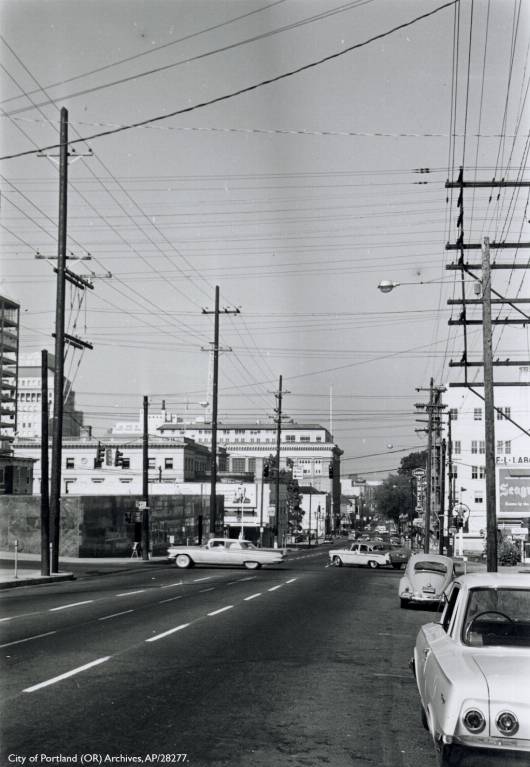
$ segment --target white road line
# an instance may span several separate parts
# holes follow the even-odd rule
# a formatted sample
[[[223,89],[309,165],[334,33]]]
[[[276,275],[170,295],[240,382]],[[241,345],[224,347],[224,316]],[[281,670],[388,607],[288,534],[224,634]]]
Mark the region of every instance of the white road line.
[[[278,585],[277,585],[268,589],[269,592],[274,591],[282,587],[285,584],[280,584]]]
[[[174,597],[163,600],[160,601],[159,604],[163,604],[169,602],[181,599],[184,598],[181,596],[178,596]]]
[[[92,603],[94,601],[92,600],[87,600],[81,602],[68,604],[54,608],[50,608],[49,611],[58,611],[69,608],[86,604]]]
[[[156,641],[167,636],[176,632],[182,630],[191,624],[187,623],[176,627],[167,631],[145,640],[147,642],[151,642]]]
[[[233,581],[228,582],[227,585],[238,584],[236,583],[244,582],[252,580],[256,578],[256,576],[251,576],[247,577],[241,578],[240,579]]]
[[[287,584],[291,583],[297,580],[297,578],[293,578],[288,580],[287,579],[286,584]]]
[[[183,585],[183,582],[181,581],[177,583],[175,583],[167,584],[160,587],[161,588],[168,588],[172,587],[179,586]]]
[[[212,612],[211,612],[206,615],[210,616],[214,616],[228,610],[233,608],[233,605],[229,605]]]
[[[67,678],[82,672],[88,669],[105,662],[110,659],[111,655],[106,657],[100,658],[87,664],[55,677],[25,689],[21,692],[27,692],[25,693],[33,692],[44,687],[54,684]]]
[[[35,639],[45,637],[57,633],[56,631],[52,631],[41,634],[32,636],[22,639],[6,643],[0,645],[0,648],[2,648],[26,642]]]
[[[261,596],[261,592],[252,595],[245,598],[244,601],[249,601],[258,597]]]
[[[145,589],[141,589],[143,590],[129,591],[131,592],[125,592],[115,595],[116,597],[120,597],[134,595],[142,593],[146,592],[145,591]]]
[[[211,579],[214,576],[205,576],[207,577],[196,578],[198,579],[193,579],[193,581],[191,581],[195,583]]]
[[[134,611],[133,609],[131,609],[123,611],[99,618],[100,621],[106,620],[126,614],[130,613]]]
[[[209,588],[200,590],[199,593],[205,593],[210,591],[215,590],[215,587],[211,587]]]

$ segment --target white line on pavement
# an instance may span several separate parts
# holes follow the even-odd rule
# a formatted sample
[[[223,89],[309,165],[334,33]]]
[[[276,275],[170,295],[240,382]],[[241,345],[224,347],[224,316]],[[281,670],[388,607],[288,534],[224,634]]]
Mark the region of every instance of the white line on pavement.
[[[146,592],[145,591],[145,589],[141,589],[143,590],[140,590],[125,592],[115,595],[116,597],[120,597],[134,595],[142,593]]]
[[[205,593],[210,591],[215,590],[215,587],[211,587],[209,588],[203,589],[198,592],[200,593]]]
[[[51,631],[41,634],[32,636],[22,639],[6,643],[0,645],[0,648],[2,648],[17,644],[26,642],[31,640],[48,636],[57,633],[56,631]]]
[[[191,624],[187,623],[171,629],[167,631],[145,640],[147,642],[151,642],[156,641],[167,636],[183,629],[189,626]]]
[[[214,611],[206,614],[209,616],[214,616],[221,613],[225,611],[233,608],[233,605],[229,605]]]
[[[193,582],[198,582],[208,580],[212,578],[214,576],[205,576],[207,577],[196,578],[198,579],[193,579],[192,583]]]
[[[269,593],[271,591],[274,591],[282,587],[285,584],[279,584],[275,586],[268,589]]]
[[[123,611],[99,618],[100,621],[106,620],[126,614],[130,613],[134,611],[133,609],[131,609]]]
[[[111,655],[98,659],[82,666],[60,675],[25,689],[22,691],[29,693],[63,680],[102,663],[110,659]]]
[[[286,584],[287,584],[291,583],[297,580],[297,578],[293,578],[288,580],[287,579]]]
[[[160,587],[161,588],[168,588],[183,585],[183,582],[181,581],[177,583],[175,583],[167,584]]]
[[[74,603],[69,604],[53,608],[50,608],[49,612],[50,611],[58,611],[69,608],[86,604],[92,603],[94,601],[92,600],[85,600],[85,601]]]
[[[184,598],[181,596],[175,596],[177,597],[170,598],[163,600],[160,601],[159,604],[163,604],[169,602],[181,599]]]
[[[261,596],[261,592],[252,595],[245,598],[244,601],[249,601],[260,596]]]

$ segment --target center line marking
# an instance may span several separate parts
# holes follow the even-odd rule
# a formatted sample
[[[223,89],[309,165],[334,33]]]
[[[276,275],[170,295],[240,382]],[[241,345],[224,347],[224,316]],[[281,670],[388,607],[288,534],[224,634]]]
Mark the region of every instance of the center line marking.
[[[58,682],[100,664],[105,662],[110,659],[111,655],[98,659],[75,669],[25,689],[21,692],[29,693]]]
[[[161,604],[177,600],[184,598],[181,596],[175,596],[177,597],[170,598],[163,600],[162,600],[158,603]]]
[[[297,580],[297,578],[293,578],[286,581],[287,585],[288,584],[293,582]]]
[[[112,614],[107,616],[101,617],[97,620],[103,621],[109,619],[133,612],[133,609],[128,609],[130,610],[127,610]]]
[[[168,584],[161,586],[161,588],[168,588],[183,585],[183,581],[179,581],[181,582]]]
[[[86,604],[91,603],[94,601],[92,600],[88,600],[80,602],[68,604],[53,608],[50,608],[49,611],[58,611],[72,607],[78,606]]]
[[[156,641],[178,631],[182,630],[190,625],[189,623],[186,623],[171,629],[155,636],[144,641],[151,642]]]
[[[262,593],[258,593],[254,594],[245,598],[244,601],[249,601],[262,595],[260,594]]]
[[[278,589],[284,585],[285,584],[281,584],[277,585],[268,589],[268,591],[273,591]]]
[[[35,639],[45,637],[57,633],[56,631],[50,631],[45,633],[28,637],[26,638],[10,642],[0,645],[0,648],[2,648],[29,641]]]
[[[209,588],[200,590],[199,593],[205,593],[210,591],[215,590],[215,587],[211,587]]]
[[[205,576],[207,577],[196,578],[198,579],[193,579],[192,583],[193,582],[198,582],[208,580],[212,578],[214,576]]]
[[[233,605],[229,605],[212,612],[211,612],[206,615],[210,616],[214,616],[225,611],[233,608]]]
[[[134,595],[142,593],[144,593],[145,589],[143,589],[141,590],[133,591],[120,593],[114,596],[118,597]]]

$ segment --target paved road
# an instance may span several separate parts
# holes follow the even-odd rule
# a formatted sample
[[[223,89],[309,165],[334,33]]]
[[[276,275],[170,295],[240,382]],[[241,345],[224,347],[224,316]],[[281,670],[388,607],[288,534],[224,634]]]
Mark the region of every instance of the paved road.
[[[434,767],[435,761],[429,738],[421,726],[415,682],[407,666],[418,626],[434,617],[432,613],[399,609],[396,571],[327,567],[327,551],[295,553],[284,566],[257,571],[210,569],[177,570],[163,563],[137,571],[4,592],[0,595],[3,692],[0,764],[39,754],[36,765],[82,763],[82,755],[95,754],[92,764],[177,764],[242,767],[366,767]],[[148,754],[172,755],[168,761],[148,761]]]

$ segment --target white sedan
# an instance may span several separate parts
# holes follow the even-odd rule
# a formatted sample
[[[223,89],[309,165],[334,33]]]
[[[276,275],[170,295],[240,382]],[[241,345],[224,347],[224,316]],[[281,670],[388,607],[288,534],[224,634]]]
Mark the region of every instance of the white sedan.
[[[249,541],[237,539],[212,538],[205,545],[197,546],[170,546],[167,551],[169,560],[174,562],[178,568],[188,568],[195,565],[244,566],[248,569],[259,569],[262,565],[277,564],[283,562],[285,558],[284,552],[279,549],[260,549]]]
[[[372,545],[365,543],[354,543],[347,549],[331,549],[329,552],[330,563],[335,566],[352,565],[363,565],[374,569],[380,566],[387,566],[391,565],[390,552],[377,550]]]
[[[457,577],[447,590],[445,605],[440,622],[425,624],[418,633],[412,663],[420,696],[422,720],[433,739],[439,765],[455,765],[468,756],[480,756],[480,764],[530,764],[530,576],[523,574],[480,573]]]

